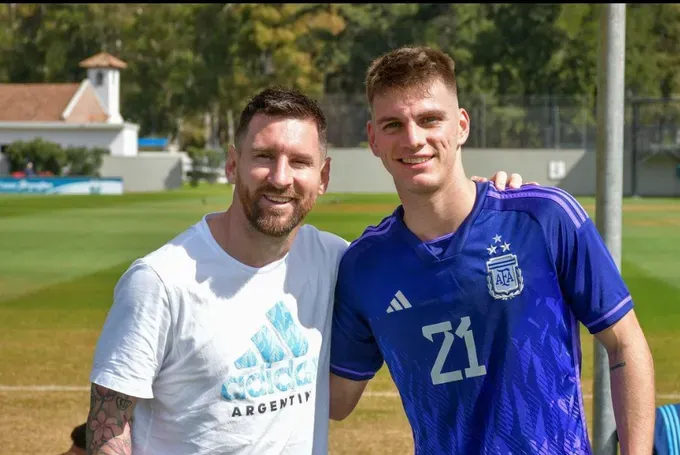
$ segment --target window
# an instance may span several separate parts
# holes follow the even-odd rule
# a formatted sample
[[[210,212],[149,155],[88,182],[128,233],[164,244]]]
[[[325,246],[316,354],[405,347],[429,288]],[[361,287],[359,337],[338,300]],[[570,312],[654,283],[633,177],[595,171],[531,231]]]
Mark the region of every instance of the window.
[[[102,71],[99,71],[96,73],[95,86],[99,87],[99,86],[103,85],[104,77],[104,75]]]

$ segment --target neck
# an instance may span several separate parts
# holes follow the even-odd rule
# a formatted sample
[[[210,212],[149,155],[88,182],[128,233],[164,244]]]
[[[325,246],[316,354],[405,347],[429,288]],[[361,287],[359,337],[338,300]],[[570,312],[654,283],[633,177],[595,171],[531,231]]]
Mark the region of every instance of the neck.
[[[462,166],[456,165],[453,170],[453,177],[448,182],[433,193],[422,194],[403,192],[399,194],[404,210],[404,223],[415,235],[423,241],[427,241],[435,239],[456,231],[473,209],[476,197],[476,184],[465,176]]]
[[[298,226],[288,235],[281,237],[273,237],[263,234],[252,227],[239,207],[234,206],[239,203],[234,202],[227,211],[219,214],[208,220],[208,225],[213,236],[222,249],[235,259],[248,266],[256,268],[261,268],[282,258],[288,253],[299,228]]]

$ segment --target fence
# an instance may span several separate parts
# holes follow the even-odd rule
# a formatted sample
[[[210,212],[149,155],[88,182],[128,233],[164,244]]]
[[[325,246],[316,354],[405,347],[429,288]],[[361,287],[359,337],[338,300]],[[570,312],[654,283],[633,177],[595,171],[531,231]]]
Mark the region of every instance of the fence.
[[[461,98],[460,105],[467,110],[471,118],[471,132],[465,147],[474,148],[557,149],[582,149],[595,152],[597,145],[597,121],[594,97],[560,96],[502,96],[480,95]],[[673,155],[680,159],[680,98],[628,98],[626,102],[625,121],[625,148],[633,152],[637,162],[660,153]],[[327,95],[320,103],[328,118],[329,126],[329,142],[336,147],[360,147],[366,145],[365,126],[370,117],[363,95]]]

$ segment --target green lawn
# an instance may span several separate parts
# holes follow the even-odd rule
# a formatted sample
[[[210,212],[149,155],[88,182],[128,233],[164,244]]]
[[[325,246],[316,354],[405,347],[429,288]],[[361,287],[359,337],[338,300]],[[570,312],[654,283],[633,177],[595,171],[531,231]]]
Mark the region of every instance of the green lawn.
[[[226,209],[232,192],[225,186],[204,186],[160,194],[133,194],[121,196],[17,196],[0,198],[0,357],[0,407],[0,429],[0,453],[58,453],[68,447],[70,429],[86,417],[88,392],[50,392],[8,391],[7,386],[53,385],[87,386],[93,348],[110,304],[113,287],[120,276],[133,260],[158,247],[201,218],[204,213]],[[637,305],[636,311],[650,342],[655,359],[657,394],[680,394],[680,340],[675,334],[680,324],[679,281],[680,233],[680,199],[624,200],[623,258],[622,268]],[[331,453],[412,453],[411,434],[388,375],[383,370],[369,387],[369,395],[364,397],[355,413],[343,423],[332,423]],[[398,199],[393,195],[329,195],[323,197],[307,221],[352,241],[367,225],[377,223],[395,207]],[[584,358],[584,388],[590,392],[592,373],[592,338],[583,330]],[[581,201],[594,217],[594,200],[590,198]],[[679,401],[667,397],[657,402]],[[37,427],[50,429],[46,432],[36,431]]]

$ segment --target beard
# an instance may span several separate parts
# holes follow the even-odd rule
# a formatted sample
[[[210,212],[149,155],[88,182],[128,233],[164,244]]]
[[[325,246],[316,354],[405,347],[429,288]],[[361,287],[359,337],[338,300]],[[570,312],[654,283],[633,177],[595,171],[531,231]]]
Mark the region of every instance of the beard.
[[[235,184],[235,188],[247,219],[252,227],[259,232],[270,237],[285,237],[300,225],[313,206],[315,201],[313,197],[302,198],[291,189],[283,191],[267,185],[251,193],[237,176]],[[263,194],[291,198],[292,213],[283,215],[267,208],[262,208],[259,202]]]

